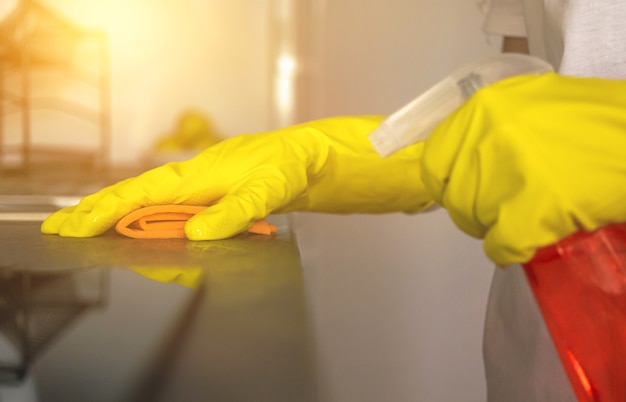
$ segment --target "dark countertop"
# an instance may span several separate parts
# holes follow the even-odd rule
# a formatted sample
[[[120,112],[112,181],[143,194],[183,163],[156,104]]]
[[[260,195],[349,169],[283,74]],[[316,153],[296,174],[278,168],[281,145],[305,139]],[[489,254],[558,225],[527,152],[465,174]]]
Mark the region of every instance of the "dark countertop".
[[[246,234],[228,240],[209,242],[192,242],[185,240],[147,240],[129,239],[112,232],[94,238],[76,239],[39,234],[39,222],[0,221],[0,395],[35,394],[38,401],[316,401],[314,346],[296,241],[286,225],[280,225],[277,235],[263,236]],[[14,188],[8,191],[5,185],[0,194],[15,194]]]

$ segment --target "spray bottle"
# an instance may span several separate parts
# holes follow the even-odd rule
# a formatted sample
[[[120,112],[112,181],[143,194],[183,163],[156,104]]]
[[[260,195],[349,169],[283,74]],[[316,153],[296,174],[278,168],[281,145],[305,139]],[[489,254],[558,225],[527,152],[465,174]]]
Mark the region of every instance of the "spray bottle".
[[[525,272],[564,368],[578,400],[587,402],[610,401],[626,401],[626,223],[606,226],[594,232],[578,232],[552,245],[538,250],[531,261],[523,265]],[[508,77],[524,74],[540,74],[552,71],[552,67],[541,59],[519,54],[501,54],[469,65],[455,72],[384,120],[369,137],[374,147],[381,156],[387,156],[409,145],[426,140],[431,131],[443,120],[481,88]]]

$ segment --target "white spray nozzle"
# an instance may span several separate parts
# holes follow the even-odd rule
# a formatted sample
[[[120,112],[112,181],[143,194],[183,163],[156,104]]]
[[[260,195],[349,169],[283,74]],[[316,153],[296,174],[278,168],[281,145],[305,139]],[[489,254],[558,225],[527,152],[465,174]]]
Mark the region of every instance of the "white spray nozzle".
[[[553,71],[551,65],[540,59],[526,55],[509,53],[495,56],[471,64],[453,73],[383,121],[379,127],[370,134],[369,138],[377,152],[383,157],[388,156],[409,145],[426,140],[431,131],[452,112],[475,93],[478,89],[509,77],[526,74],[540,74]]]

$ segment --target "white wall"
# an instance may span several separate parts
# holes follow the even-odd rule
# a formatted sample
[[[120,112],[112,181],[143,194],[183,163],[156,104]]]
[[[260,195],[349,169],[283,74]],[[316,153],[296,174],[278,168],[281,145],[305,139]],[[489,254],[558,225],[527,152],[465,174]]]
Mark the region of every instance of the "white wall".
[[[299,214],[294,216],[316,327],[323,400],[335,402],[424,401],[484,401],[486,397],[481,355],[482,327],[492,266],[483,255],[481,243],[462,234],[453,226],[443,210],[424,215],[340,216],[317,214]],[[317,36],[319,42],[308,50],[319,53],[313,68],[308,69],[304,107],[296,117],[301,120],[332,115],[386,113],[394,111],[453,70],[472,60],[499,51],[498,38],[488,40],[481,32],[481,14],[474,0],[394,0],[334,0],[317,3],[323,15]]]

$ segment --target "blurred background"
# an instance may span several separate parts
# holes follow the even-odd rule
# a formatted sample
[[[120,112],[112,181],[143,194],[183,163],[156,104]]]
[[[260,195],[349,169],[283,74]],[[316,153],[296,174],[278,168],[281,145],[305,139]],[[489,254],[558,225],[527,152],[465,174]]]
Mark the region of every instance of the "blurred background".
[[[2,99],[0,156],[3,170],[23,169],[58,154],[65,165],[91,163],[94,170],[129,168],[140,170],[164,161],[188,157],[213,140],[251,132],[265,131],[312,119],[340,115],[383,114],[393,112],[458,67],[470,61],[499,51],[500,39],[487,37],[481,30],[483,17],[478,0],[227,0],[0,0],[0,40]],[[320,388],[323,401],[431,401],[486,400],[481,357],[482,325],[492,267],[483,256],[480,243],[459,233],[442,210],[422,215],[389,214],[385,216],[296,214],[289,217],[298,237],[316,338]]]

